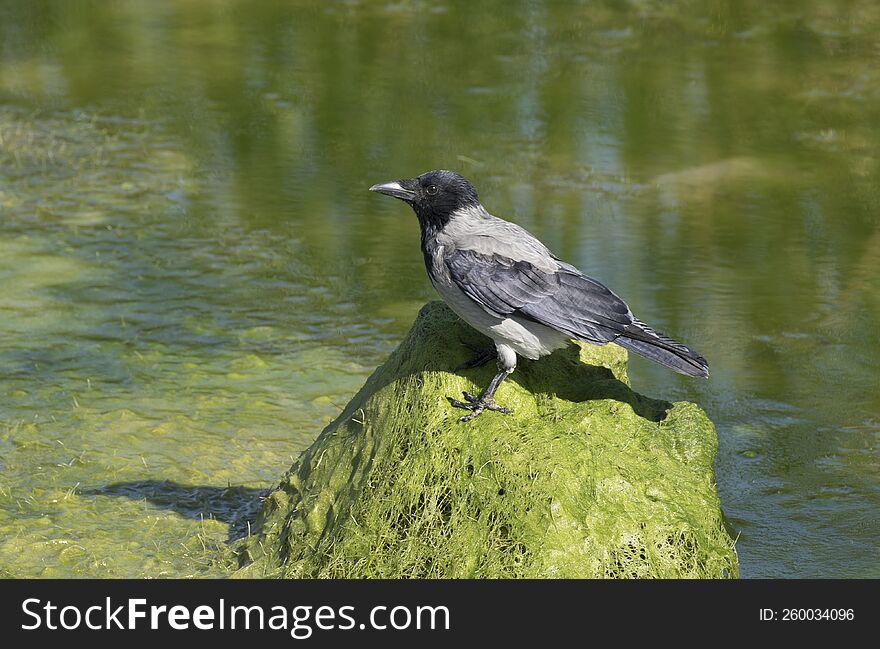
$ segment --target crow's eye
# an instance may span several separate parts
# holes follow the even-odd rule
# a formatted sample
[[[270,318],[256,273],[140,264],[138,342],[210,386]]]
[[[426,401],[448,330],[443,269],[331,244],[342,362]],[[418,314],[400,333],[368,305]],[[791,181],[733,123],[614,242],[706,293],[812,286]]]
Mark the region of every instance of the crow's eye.
[[[432,184],[427,186],[425,190],[427,194],[432,196],[437,194],[438,192],[438,187]]]

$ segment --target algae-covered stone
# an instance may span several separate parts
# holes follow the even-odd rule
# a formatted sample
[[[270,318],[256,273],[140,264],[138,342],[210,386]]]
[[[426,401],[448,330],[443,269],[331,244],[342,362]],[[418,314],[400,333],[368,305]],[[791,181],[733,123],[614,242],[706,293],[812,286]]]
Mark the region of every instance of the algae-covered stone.
[[[242,543],[240,576],[321,577],[733,577],[738,573],[733,542],[723,526],[711,468],[717,442],[713,424],[698,406],[684,402],[672,404],[640,396],[628,387],[625,350],[613,345],[602,347],[574,344],[537,362],[523,361],[495,395],[498,402],[514,409],[512,416],[489,412],[466,424],[456,422],[461,412],[450,407],[445,397],[484,387],[495,370],[494,364],[456,374],[451,370],[472,354],[461,342],[486,343],[439,301],[425,305],[405,340],[370,378],[345,409],[303,453],[265,503],[254,534]]]

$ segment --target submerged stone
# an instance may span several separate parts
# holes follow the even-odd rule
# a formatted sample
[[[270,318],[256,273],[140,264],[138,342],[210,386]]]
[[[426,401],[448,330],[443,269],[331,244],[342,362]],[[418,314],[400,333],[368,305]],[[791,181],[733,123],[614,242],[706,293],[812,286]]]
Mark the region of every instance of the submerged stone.
[[[405,340],[373,374],[340,415],[299,458],[265,502],[253,534],[238,547],[242,567],[235,576],[364,578],[441,577],[465,578],[526,577],[736,577],[737,559],[732,540],[724,528],[712,470],[717,441],[713,424],[699,407],[688,402],[669,403],[641,396],[628,386],[625,350],[614,345],[599,347],[575,343],[539,361],[523,361],[497,392],[496,401],[515,410],[510,416],[487,412],[468,424],[457,423],[462,411],[452,408],[445,398],[485,387],[495,370],[494,363],[455,374],[452,369],[473,354],[461,341],[483,346],[486,342],[439,301],[424,306]]]

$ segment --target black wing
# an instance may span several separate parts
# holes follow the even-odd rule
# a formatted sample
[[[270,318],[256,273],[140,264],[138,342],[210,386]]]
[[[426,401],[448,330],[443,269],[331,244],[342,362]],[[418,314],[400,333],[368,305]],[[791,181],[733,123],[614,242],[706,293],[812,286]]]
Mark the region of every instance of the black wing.
[[[628,307],[620,298],[599,282],[583,275],[572,266],[561,264],[561,268],[554,272],[545,271],[526,261],[516,260],[497,254],[488,255],[469,250],[457,250],[444,259],[454,284],[489,313],[499,317],[515,315],[540,323],[578,339],[598,344],[609,342],[622,335],[633,322],[633,317]]]
[[[468,296],[490,313],[498,317],[515,315],[550,327],[582,341],[598,344],[614,341],[630,350],[683,374],[700,377],[708,377],[708,365],[705,359],[692,349],[652,329],[634,317],[626,303],[601,283],[580,273],[576,268],[562,262],[555,272],[545,271],[526,261],[517,261],[498,254],[487,255],[470,250],[458,250],[446,257],[445,262],[454,283]]]

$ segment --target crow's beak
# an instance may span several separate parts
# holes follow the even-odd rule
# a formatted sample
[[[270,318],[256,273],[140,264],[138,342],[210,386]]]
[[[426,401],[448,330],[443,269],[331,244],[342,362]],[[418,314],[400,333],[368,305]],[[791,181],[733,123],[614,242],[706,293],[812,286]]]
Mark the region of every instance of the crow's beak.
[[[401,180],[378,184],[371,186],[370,191],[381,193],[406,201],[413,201],[416,195],[413,189],[408,187],[408,185],[414,185],[413,181],[409,180]]]

